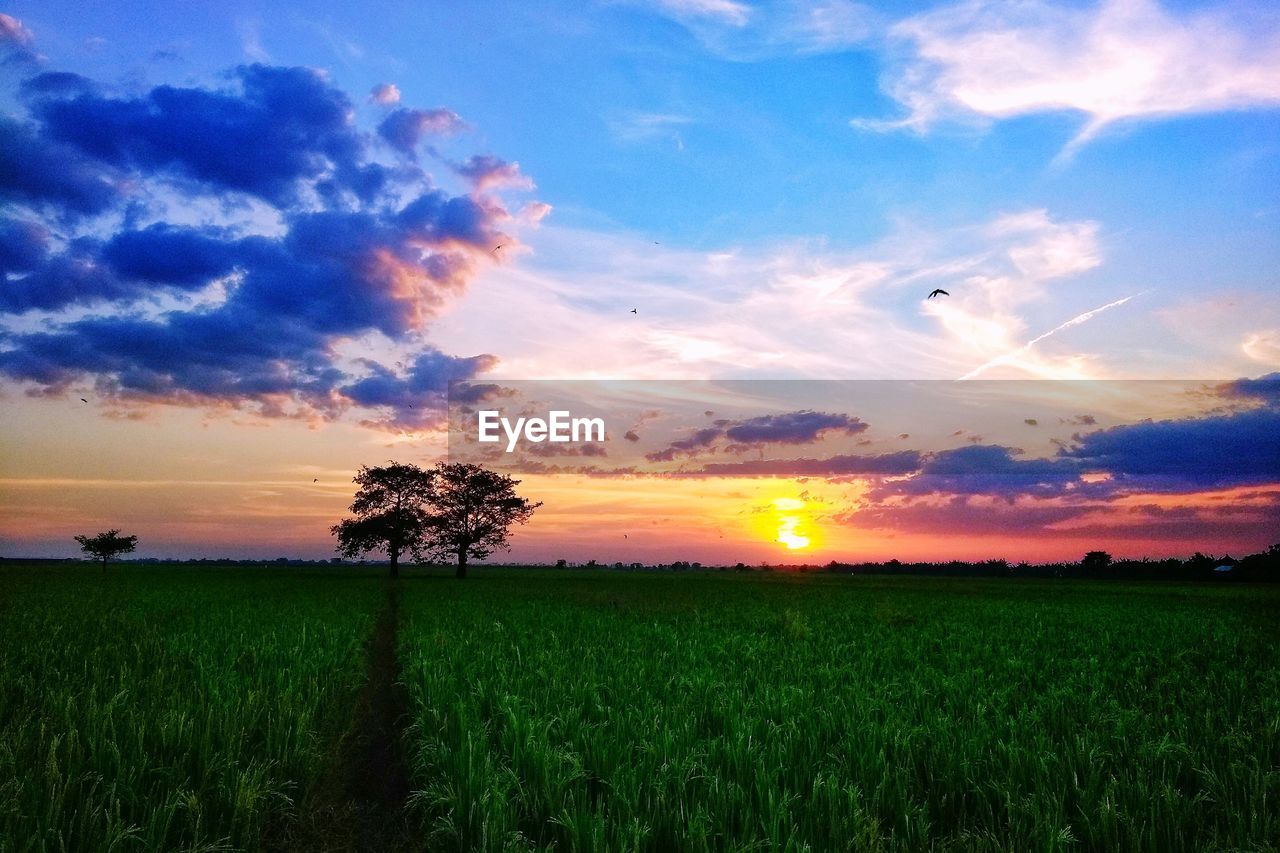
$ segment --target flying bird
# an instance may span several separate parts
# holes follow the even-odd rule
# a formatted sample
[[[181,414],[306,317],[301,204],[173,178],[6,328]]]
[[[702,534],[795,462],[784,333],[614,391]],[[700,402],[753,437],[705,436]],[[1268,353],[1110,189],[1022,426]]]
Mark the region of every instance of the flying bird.
[[[318,478],[313,478],[313,483],[318,482]]]
[[[496,246],[491,250],[490,254],[495,254],[499,250],[504,247],[505,244],[500,244]]]
[[[637,310],[638,309],[635,308],[631,309],[630,313],[637,314]]]
[[[950,294],[946,291],[939,288],[932,291],[927,298],[931,299],[940,295],[949,296]]]
[[[84,398],[80,398],[82,402],[87,403],[88,403],[88,400]]]

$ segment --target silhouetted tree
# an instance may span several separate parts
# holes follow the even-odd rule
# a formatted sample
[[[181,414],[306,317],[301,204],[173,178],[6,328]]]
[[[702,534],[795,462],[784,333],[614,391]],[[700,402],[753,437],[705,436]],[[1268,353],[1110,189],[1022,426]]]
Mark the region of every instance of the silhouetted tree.
[[[96,560],[100,560],[104,573],[108,561],[119,554],[130,553],[135,550],[138,537],[134,535],[119,537],[120,529],[112,529],[92,537],[78,535],[73,538],[80,544],[82,551]]]
[[[1104,570],[1110,566],[1112,561],[1112,556],[1108,553],[1104,551],[1089,551],[1083,558],[1081,564],[1084,569],[1097,571]]]
[[[483,559],[499,548],[507,548],[508,527],[526,522],[541,503],[532,503],[516,494],[514,488],[520,481],[473,464],[461,463],[439,463],[430,471],[425,548],[430,557],[442,559],[456,558],[456,578],[465,579],[468,558]]]
[[[350,509],[355,517],[344,520],[330,529],[338,539],[337,551],[343,556],[354,559],[369,551],[386,550],[390,563],[390,577],[398,577],[399,559],[405,553],[419,559],[430,524],[425,506],[430,496],[432,473],[413,465],[392,462],[385,466],[375,467],[362,466],[353,480],[360,485]]]

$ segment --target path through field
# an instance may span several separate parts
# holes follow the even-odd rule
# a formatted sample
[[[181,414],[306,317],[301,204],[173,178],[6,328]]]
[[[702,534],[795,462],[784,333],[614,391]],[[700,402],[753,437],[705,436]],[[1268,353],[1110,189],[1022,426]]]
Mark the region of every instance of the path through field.
[[[354,706],[352,720],[327,776],[316,793],[303,802],[296,820],[276,838],[264,840],[264,851],[406,851],[416,849],[414,828],[406,804],[411,790],[402,736],[408,712],[407,695],[398,681],[400,669],[396,654],[399,600],[399,587],[392,584],[368,645],[367,678]]]

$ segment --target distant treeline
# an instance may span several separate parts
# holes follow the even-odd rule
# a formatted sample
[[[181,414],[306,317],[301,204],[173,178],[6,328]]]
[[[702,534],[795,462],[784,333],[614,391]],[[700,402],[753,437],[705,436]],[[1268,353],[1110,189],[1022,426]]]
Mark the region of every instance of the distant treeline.
[[[1114,560],[1104,552],[1089,552],[1082,561],[1044,564],[1012,563],[999,559],[976,562],[906,563],[895,560],[873,563],[845,563],[833,561],[825,566],[826,571],[837,574],[936,575],[982,577],[1205,581],[1224,582],[1280,582],[1280,545],[1273,545],[1265,552],[1236,559],[1229,556],[1214,558],[1198,552],[1188,559],[1138,560],[1128,559]]]
[[[1262,552],[1237,559],[1230,556],[1213,557],[1198,552],[1186,559],[1113,559],[1107,552],[1089,551],[1080,561],[1034,564],[995,559],[981,561],[903,562],[895,559],[879,562],[850,562],[832,561],[822,566],[803,564],[718,565],[684,561],[663,564],[603,563],[592,560],[576,563],[561,559],[554,564],[488,563],[495,568],[648,571],[717,571],[825,573],[855,575],[906,575],[972,577],[1099,579],[1234,582],[1280,582],[1280,543]],[[126,564],[168,564],[172,565],[261,567],[386,566],[386,561],[372,560],[347,561],[337,558],[314,560],[280,557],[273,559],[215,558],[169,559],[147,558],[117,561]],[[0,558],[0,562],[45,563],[79,563],[81,558]]]

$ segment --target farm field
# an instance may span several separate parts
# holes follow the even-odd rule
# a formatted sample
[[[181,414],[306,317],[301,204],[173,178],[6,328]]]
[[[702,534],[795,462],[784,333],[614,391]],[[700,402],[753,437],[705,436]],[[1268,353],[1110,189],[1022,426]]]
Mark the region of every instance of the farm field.
[[[376,569],[114,565],[104,574],[89,565],[4,562],[0,566],[0,850],[276,850],[332,777],[373,667],[365,658],[371,636],[393,642],[402,719],[386,745],[402,753],[408,776],[407,801],[395,803],[411,832],[390,847],[427,850],[1104,850],[1266,850],[1280,847],[1280,591],[1273,587],[703,573],[668,574],[480,569],[464,582],[416,568],[398,582],[398,608],[388,610],[387,582]]]
[[[291,571],[112,565],[107,572],[77,564],[22,565],[7,561],[0,565],[0,851],[129,851],[255,849],[263,832],[316,779],[350,715],[349,705],[364,676],[364,645],[383,595],[369,578],[317,577]]]
[[[409,583],[401,648],[414,715],[415,800],[431,849],[1115,850],[1277,849],[1280,836],[1280,672],[1277,663],[1278,598],[1274,589],[905,578],[701,575],[481,577],[476,584]]]

